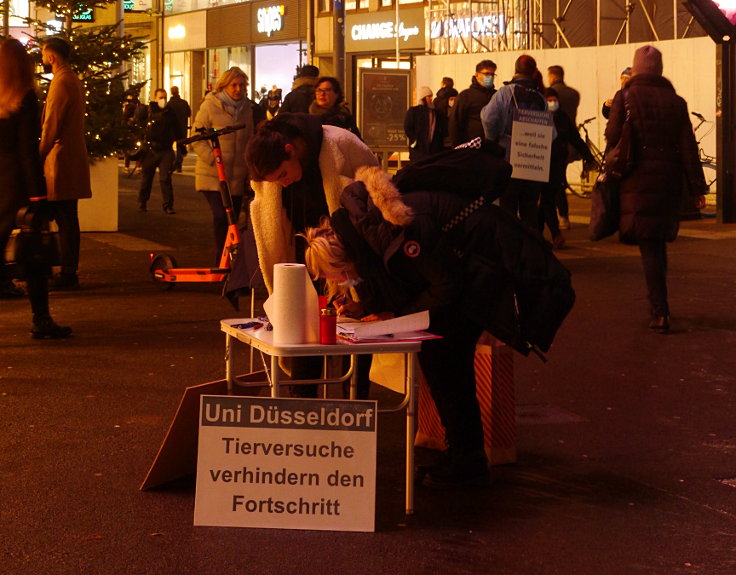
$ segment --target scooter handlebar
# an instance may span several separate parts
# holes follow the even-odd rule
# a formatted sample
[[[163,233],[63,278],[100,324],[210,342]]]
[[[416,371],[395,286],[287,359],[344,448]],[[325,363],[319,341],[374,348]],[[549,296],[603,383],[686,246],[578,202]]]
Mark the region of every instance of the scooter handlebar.
[[[225,127],[220,129],[211,129],[201,128],[194,130],[202,133],[183,139],[175,140],[179,144],[186,145],[198,141],[214,139],[222,135],[228,134],[246,127],[244,123]]]

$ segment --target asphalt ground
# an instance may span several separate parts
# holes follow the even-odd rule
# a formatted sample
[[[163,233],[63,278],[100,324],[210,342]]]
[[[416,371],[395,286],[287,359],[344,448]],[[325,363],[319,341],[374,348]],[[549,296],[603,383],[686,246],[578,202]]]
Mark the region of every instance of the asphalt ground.
[[[28,302],[0,300],[0,417],[5,427],[0,440],[0,572],[7,575],[350,574],[735,574],[736,570],[736,310],[736,225],[719,225],[712,219],[683,222],[681,236],[669,249],[673,334],[650,333],[643,275],[637,250],[611,238],[594,244],[586,240],[587,201],[571,197],[573,226],[559,255],[572,272],[578,301],[544,362],[515,356],[518,462],[495,467],[493,488],[445,493],[418,488],[414,516],[403,515],[403,414],[380,416],[375,533],[193,527],[194,481],[191,476],[147,492],[139,490],[186,387],[224,377],[224,339],[219,330],[219,319],[240,316],[220,294],[220,285],[180,285],[168,292],[152,281],[148,267],[150,251],[173,254],[181,266],[207,266],[214,261],[209,208],[193,189],[190,165],[175,175],[176,216],[155,209],[160,195],[156,182],[147,214],[134,210],[139,176],[121,177],[119,233],[83,233],[79,291],[52,293],[51,302],[55,320],[73,327],[75,336],[62,342],[31,340]],[[394,400],[389,392],[375,388],[371,394],[382,403]],[[418,449],[420,461],[432,455]]]

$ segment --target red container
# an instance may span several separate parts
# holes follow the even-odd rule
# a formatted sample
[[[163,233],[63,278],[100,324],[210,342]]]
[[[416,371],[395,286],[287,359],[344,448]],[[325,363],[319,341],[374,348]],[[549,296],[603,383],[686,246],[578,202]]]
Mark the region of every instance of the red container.
[[[336,344],[336,332],[337,312],[335,308],[324,308],[320,310],[320,344]]]

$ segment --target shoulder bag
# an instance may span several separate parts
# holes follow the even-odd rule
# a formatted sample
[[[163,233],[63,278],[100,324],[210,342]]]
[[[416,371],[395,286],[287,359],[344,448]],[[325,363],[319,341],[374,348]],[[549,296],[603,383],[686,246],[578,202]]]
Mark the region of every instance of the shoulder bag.
[[[38,268],[48,268],[59,265],[60,253],[58,229],[52,217],[51,208],[46,200],[32,201],[30,205],[20,209],[16,216],[16,228],[11,233],[5,251],[5,261],[9,268],[11,277],[18,279],[26,279],[30,270]]]
[[[625,118],[621,130],[620,136],[615,146],[609,147],[605,152],[603,164],[603,172],[607,175],[608,179],[621,180],[632,171],[634,167],[633,148],[633,133],[631,123],[630,110],[627,92],[624,90]]]

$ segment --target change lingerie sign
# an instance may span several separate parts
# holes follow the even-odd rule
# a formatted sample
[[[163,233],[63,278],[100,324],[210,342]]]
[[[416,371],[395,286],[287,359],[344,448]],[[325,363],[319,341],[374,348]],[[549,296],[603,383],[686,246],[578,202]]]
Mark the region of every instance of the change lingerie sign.
[[[425,22],[423,8],[401,9],[398,24],[393,12],[377,12],[350,14],[346,15],[345,40],[346,52],[360,52],[382,50],[394,50],[396,46],[396,39],[398,38],[400,49],[424,49],[425,39]]]
[[[314,400],[226,396],[201,396],[194,525],[356,531],[373,531],[375,524],[376,424],[377,409],[373,401]]]

